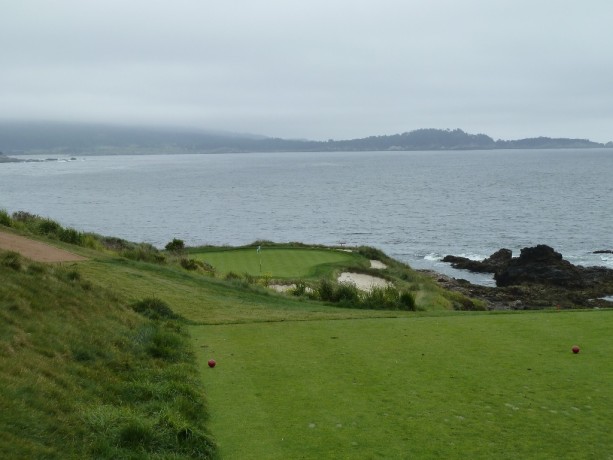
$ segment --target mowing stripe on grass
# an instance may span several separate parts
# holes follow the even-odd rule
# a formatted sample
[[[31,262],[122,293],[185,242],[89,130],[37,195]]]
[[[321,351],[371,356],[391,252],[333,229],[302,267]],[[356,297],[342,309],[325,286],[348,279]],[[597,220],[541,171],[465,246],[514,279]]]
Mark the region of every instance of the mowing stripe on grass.
[[[191,331],[195,341],[211,412],[211,428],[225,458],[604,458],[613,450],[613,438],[610,434],[610,414],[613,407],[613,365],[612,312],[540,313],[306,322],[193,327]],[[209,370],[205,363],[208,358],[216,358],[218,367]],[[572,354],[571,347],[576,343],[582,346],[581,354]]]
[[[291,248],[262,248],[259,253],[255,248],[240,248],[240,249],[216,251],[190,252],[190,257],[205,261],[213,266],[218,272],[223,273],[233,272],[241,274],[246,273],[256,276],[267,274],[275,278],[309,278],[318,276],[331,266],[342,264],[355,264],[361,257],[351,253],[329,249]]]

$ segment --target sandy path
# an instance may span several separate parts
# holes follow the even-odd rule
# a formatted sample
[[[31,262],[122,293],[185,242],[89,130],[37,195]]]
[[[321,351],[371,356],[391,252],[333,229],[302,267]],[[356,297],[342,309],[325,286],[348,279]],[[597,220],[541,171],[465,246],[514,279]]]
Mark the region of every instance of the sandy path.
[[[59,262],[82,261],[87,259],[75,254],[52,246],[47,244],[23,237],[0,231],[0,249],[5,250],[18,252],[23,256],[32,260],[40,262]]]

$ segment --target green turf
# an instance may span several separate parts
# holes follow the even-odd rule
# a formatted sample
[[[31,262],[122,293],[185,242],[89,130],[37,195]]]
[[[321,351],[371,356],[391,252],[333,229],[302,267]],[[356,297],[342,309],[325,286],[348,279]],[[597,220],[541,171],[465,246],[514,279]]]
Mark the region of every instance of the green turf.
[[[244,286],[242,282],[232,283],[212,278],[178,268],[135,262],[123,259],[105,257],[77,264],[79,271],[86,277],[111,288],[121,297],[133,301],[146,297],[156,297],[166,302],[178,313],[192,322],[210,324],[238,323],[258,321],[279,321],[321,319],[331,319],[409,316],[411,312],[375,310],[365,310],[331,307],[318,302],[309,302],[294,297],[282,295],[263,287]]]
[[[186,332],[179,321],[150,321],[135,312],[113,292],[82,276],[77,264],[58,265],[32,263],[12,253],[0,251],[0,391],[0,442],[2,459],[42,459],[197,458],[214,458],[215,450],[205,429],[206,413],[199,373]]]
[[[224,274],[232,271],[239,274],[246,273],[256,276],[268,275],[274,278],[286,279],[303,278],[314,278],[330,272],[334,267],[352,265],[364,264],[364,259],[354,254],[332,249],[292,248],[269,248],[263,247],[259,253],[255,248],[246,248],[199,252],[190,252],[190,257],[205,261],[212,265],[218,272]]]
[[[419,304],[431,311],[409,312],[346,309],[281,295],[249,284],[243,279],[230,282],[174,266],[150,264],[123,259],[112,253],[74,247],[73,251],[91,257],[87,262],[66,265],[55,278],[42,271],[4,275],[0,299],[4,346],[4,396],[0,421],[6,429],[0,438],[13,446],[13,457],[51,457],[61,442],[77,453],[83,436],[124,439],[129,434],[176,425],[157,404],[174,404],[170,394],[142,405],[149,412],[137,416],[129,404],[144,402],[124,397],[123,389],[164,390],[169,381],[162,370],[144,369],[136,350],[143,348],[142,320],[123,306],[147,296],[162,300],[193,324],[190,330],[210,410],[209,429],[220,445],[222,458],[610,458],[613,442],[610,432],[610,413],[613,406],[612,311],[497,314],[448,311],[455,296],[445,297],[431,282],[389,260],[386,275],[415,292]],[[319,278],[347,266],[364,268],[368,259],[357,254],[316,248],[263,248],[263,270],[276,278]],[[196,256],[215,264],[209,257],[217,255],[229,267],[216,269],[259,275],[259,256],[254,249],[224,250],[197,250]],[[172,383],[190,380],[189,371],[177,370]],[[107,453],[123,447],[112,443],[102,446]],[[210,357],[219,361],[215,370],[205,366]],[[570,352],[574,343],[583,348],[577,356]],[[37,447],[19,446],[32,440],[41,444]],[[179,431],[167,439],[180,442]],[[181,408],[194,410],[194,404],[183,404]],[[118,375],[128,379],[118,386]],[[117,408],[100,399],[106,396]],[[143,448],[137,436],[136,450]],[[107,419],[115,424],[108,430]]]
[[[613,405],[613,339],[609,333],[613,325],[613,311],[541,313],[331,321],[322,321],[192,327],[210,405],[212,428],[225,458],[365,458],[608,458],[613,450],[613,437],[610,433],[610,416]],[[218,366],[211,370],[204,364],[208,358],[216,358]],[[570,352],[574,343],[583,348],[577,356]]]

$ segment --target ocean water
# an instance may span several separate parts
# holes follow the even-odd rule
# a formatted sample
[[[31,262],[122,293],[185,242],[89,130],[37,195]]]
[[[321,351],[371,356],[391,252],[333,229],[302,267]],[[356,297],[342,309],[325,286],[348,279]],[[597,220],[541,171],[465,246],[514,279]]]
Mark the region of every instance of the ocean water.
[[[62,161],[0,164],[0,208],[11,212],[23,210],[49,217],[77,229],[151,243],[160,247],[176,236],[190,245],[241,245],[257,240],[374,246],[416,268],[426,268],[484,284],[493,284],[491,277],[453,270],[439,259],[448,254],[481,259],[504,247],[518,255],[522,247],[548,243],[574,264],[613,266],[613,254],[592,254],[596,250],[613,249],[613,149],[592,150],[524,150],[502,151],[293,153],[149,155],[119,156],[79,156],[73,161]]]

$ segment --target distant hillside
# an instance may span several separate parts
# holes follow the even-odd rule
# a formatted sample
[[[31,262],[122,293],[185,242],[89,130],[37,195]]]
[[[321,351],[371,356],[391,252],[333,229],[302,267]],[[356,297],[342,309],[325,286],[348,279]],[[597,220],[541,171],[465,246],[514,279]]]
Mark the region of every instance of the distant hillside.
[[[484,134],[470,134],[460,130],[420,129],[400,134],[375,136],[348,140],[315,141],[274,138],[243,134],[166,128],[50,123],[0,122],[0,151],[10,154],[45,152],[53,152],[69,154],[128,154],[161,153],[208,153],[282,151],[388,151],[445,150],[506,149],[591,148],[613,147],[613,143],[603,144],[583,139],[553,138],[543,137],[514,140],[495,140]]]

